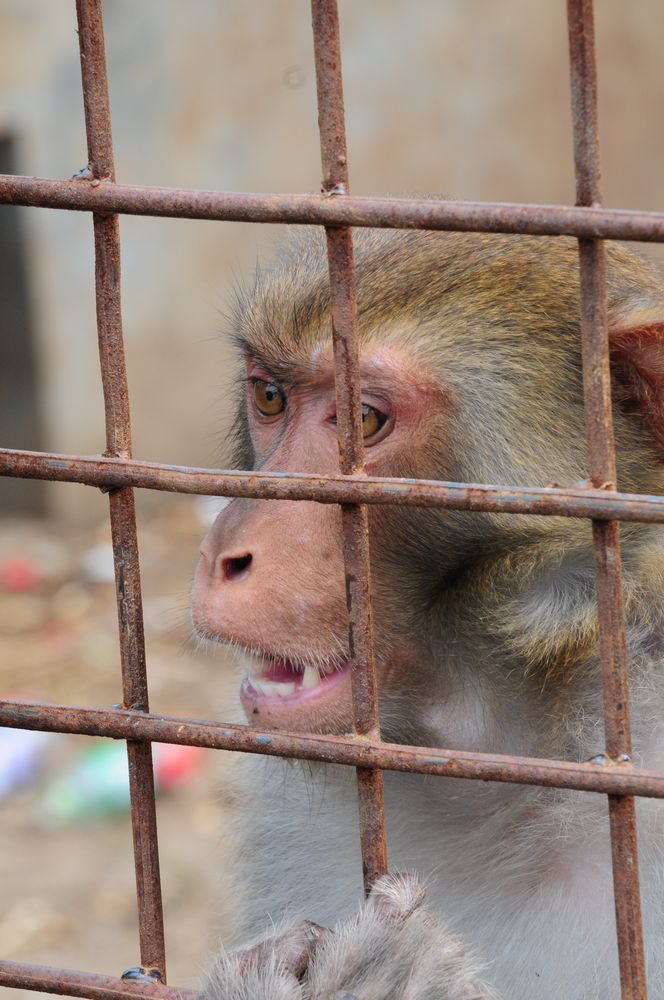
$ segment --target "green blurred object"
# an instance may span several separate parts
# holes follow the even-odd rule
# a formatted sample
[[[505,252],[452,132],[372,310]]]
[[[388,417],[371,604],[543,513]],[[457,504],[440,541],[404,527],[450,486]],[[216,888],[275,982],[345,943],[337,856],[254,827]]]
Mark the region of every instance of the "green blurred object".
[[[38,815],[41,824],[49,828],[57,828],[73,822],[93,820],[127,811],[130,802],[127,755],[124,743],[100,741],[94,743],[68,771],[49,782],[39,804]]]
[[[77,822],[93,821],[125,812],[130,804],[126,743],[98,739],[66,772],[49,781],[39,804],[38,815],[40,824],[51,829]],[[155,785],[157,791],[168,791],[188,781],[202,767],[204,752],[201,748],[172,744],[155,744],[153,748]]]

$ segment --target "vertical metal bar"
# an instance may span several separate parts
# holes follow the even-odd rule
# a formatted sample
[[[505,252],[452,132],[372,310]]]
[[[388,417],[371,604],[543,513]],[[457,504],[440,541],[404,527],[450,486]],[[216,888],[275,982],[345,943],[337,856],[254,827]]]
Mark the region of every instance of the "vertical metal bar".
[[[612,418],[606,290],[606,256],[602,241],[580,239],[581,325],[585,399],[590,478],[595,485],[616,488],[616,468]],[[595,559],[600,655],[603,685],[606,748],[609,756],[615,760],[631,751],[627,664],[618,521],[592,522]],[[642,931],[637,848],[635,802],[633,797],[608,795],[622,1000],[645,1000],[647,993]],[[592,0],[567,0],[571,74],[577,205],[592,206],[601,204],[596,72]]]
[[[361,473],[364,468],[358,327],[352,233],[349,227],[326,228],[330,282],[340,469],[343,474]],[[349,621],[349,651],[352,664],[352,683],[354,726],[356,735],[379,738],[379,723],[370,596],[371,589],[367,506],[343,504],[342,509],[343,541]],[[342,196],[348,192],[348,172],[342,82],[338,13],[336,0],[312,0],[312,12],[323,179],[323,191],[331,196]],[[383,774],[379,768],[357,768],[360,820],[360,832],[364,882],[367,893],[375,880],[388,870],[384,813]]]
[[[118,216],[94,214],[96,302],[99,348],[106,417],[106,454],[114,457],[131,458],[131,434],[120,303],[120,249]],[[141,960],[143,966],[158,969],[165,982],[165,954],[151,744],[127,741],[132,825],[136,874]],[[110,492],[110,514],[115,570],[124,702],[126,707],[149,712],[137,537],[133,489],[125,487]],[[76,0],[89,165],[95,183],[114,179],[114,169],[101,0]]]

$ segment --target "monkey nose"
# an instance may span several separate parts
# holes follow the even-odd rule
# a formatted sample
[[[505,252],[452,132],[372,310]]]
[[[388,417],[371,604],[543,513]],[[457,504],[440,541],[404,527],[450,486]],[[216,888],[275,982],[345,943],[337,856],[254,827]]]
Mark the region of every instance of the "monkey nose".
[[[216,569],[221,581],[236,582],[248,577],[253,558],[252,553],[245,553],[237,556],[229,556],[223,555],[218,557]]]

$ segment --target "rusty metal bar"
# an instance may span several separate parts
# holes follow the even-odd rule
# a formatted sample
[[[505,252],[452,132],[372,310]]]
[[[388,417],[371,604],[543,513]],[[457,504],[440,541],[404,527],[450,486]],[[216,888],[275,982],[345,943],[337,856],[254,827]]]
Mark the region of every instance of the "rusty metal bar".
[[[664,213],[594,207],[373,197],[347,195],[341,198],[312,194],[286,194],[229,192],[122,185],[105,180],[39,178],[13,175],[0,175],[0,203],[58,209],[163,217],[245,222],[416,229],[561,236],[652,242],[664,242]]]
[[[96,307],[101,371],[105,406],[107,455],[123,458],[131,458],[131,433],[120,302],[120,258],[119,221],[116,215],[94,213]],[[165,955],[151,746],[146,742],[127,741],[131,805],[131,815],[135,862],[141,961],[143,966],[157,968],[165,981]],[[110,493],[110,517],[115,569],[124,705],[136,710],[149,711],[143,628],[140,575],[133,490],[124,486]],[[77,0],[76,4],[89,166],[92,182],[115,181],[101,0]]]
[[[103,456],[79,456],[0,449],[0,475],[76,483],[98,487],[106,491],[126,486],[197,495],[317,501],[323,503],[353,503],[424,507],[512,514],[527,514],[650,523],[664,523],[664,496],[621,493],[577,487],[544,487],[504,486],[366,476],[333,476],[304,473],[256,473],[252,471],[210,469],[176,466]]]
[[[616,464],[613,432],[606,290],[606,258],[604,244],[596,240],[580,239],[581,327],[587,436],[590,480],[596,486],[606,483],[616,489]],[[619,527],[617,522],[593,520],[600,655],[604,700],[605,737],[608,756],[631,755],[627,652],[623,606]],[[622,1000],[646,1000],[647,994],[640,897],[635,806],[634,797],[608,795],[616,917]],[[599,142],[597,110],[597,85],[592,0],[567,0],[568,15],[577,205],[596,207],[601,205]]]
[[[364,459],[357,308],[352,232],[348,227],[328,227],[326,237],[329,269],[340,470],[343,474],[363,474]],[[371,607],[371,579],[367,506],[341,504],[349,631],[354,729],[359,737],[379,739],[380,734]],[[312,17],[324,196],[333,199],[346,196],[349,186],[337,0],[312,0]],[[385,828],[383,777],[381,769],[358,767],[357,774],[362,865],[365,890],[368,894],[374,881],[387,872],[387,852]]]
[[[639,768],[629,762],[576,762],[387,743],[380,740],[351,735],[338,736],[284,732],[279,730],[262,730],[244,725],[151,714],[123,709],[82,708],[5,700],[0,702],[0,724],[6,727],[143,741],[161,742],[333,763],[356,767],[373,768],[454,778],[547,786],[599,793],[664,798],[664,773]]]
[[[150,998],[150,1000],[197,1000],[201,995],[195,990],[171,987],[160,984],[144,984],[101,975],[73,970],[6,961],[0,961],[0,987],[8,987],[97,1000],[131,1000],[131,998]]]

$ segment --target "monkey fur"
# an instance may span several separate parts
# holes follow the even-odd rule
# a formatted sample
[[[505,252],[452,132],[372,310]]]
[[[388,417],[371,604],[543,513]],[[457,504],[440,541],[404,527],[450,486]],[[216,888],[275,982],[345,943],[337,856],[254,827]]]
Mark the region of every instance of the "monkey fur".
[[[418,874],[388,877],[360,909],[361,881],[354,774],[352,768],[247,757],[238,765],[245,798],[238,894],[242,901],[241,940],[263,933],[270,921],[312,920],[332,931],[311,944],[305,971],[294,974],[268,941],[244,962],[232,953],[217,960],[207,983],[208,1000],[342,1000],[456,1000],[499,996],[506,1000],[615,1000],[620,996],[606,796],[588,793],[385,772],[385,791],[390,869]],[[368,405],[367,474],[511,485],[571,484],[587,478],[581,357],[577,242],[564,238],[355,230],[363,399]],[[584,519],[371,506],[372,585],[382,736],[393,742],[583,761],[604,750],[591,523]],[[349,686],[343,674],[348,645],[339,510],[334,504],[233,500],[219,517],[203,546],[194,589],[193,616],[202,637],[234,644],[249,676],[242,689],[245,714],[259,726],[342,733],[351,727]],[[232,333],[247,362],[236,425],[237,468],[337,472],[328,277],[323,237],[304,231],[293,236],[275,264],[238,295]],[[664,285],[655,268],[621,245],[607,244],[608,297],[619,490],[664,494]],[[664,768],[664,532],[658,525],[624,524],[621,533],[635,763]],[[641,883],[650,996],[664,1000],[664,810],[656,799],[637,800]],[[318,698],[299,698],[297,683],[308,668],[325,682]],[[376,900],[387,893],[399,918],[386,917]]]

